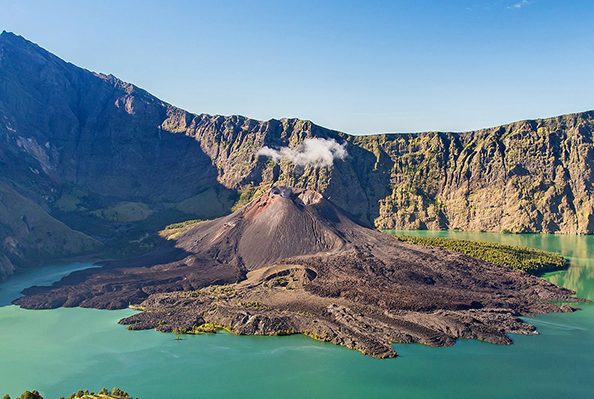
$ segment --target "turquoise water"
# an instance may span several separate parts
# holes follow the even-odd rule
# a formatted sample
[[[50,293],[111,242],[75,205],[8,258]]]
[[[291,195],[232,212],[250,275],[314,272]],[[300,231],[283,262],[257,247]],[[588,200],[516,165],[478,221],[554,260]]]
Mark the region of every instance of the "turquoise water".
[[[86,309],[61,309],[46,311],[27,311],[8,304],[22,288],[32,284],[47,283],[86,264],[73,264],[57,267],[51,267],[18,277],[0,286],[0,393],[7,392],[14,396],[26,389],[36,388],[53,398],[82,388],[96,390],[104,386],[118,386],[144,399],[159,398],[404,398],[589,398],[594,396],[594,305],[584,305],[582,311],[571,314],[553,314],[531,319],[539,328],[540,336],[513,336],[515,345],[500,346],[464,340],[450,348],[431,348],[420,345],[396,345],[400,358],[384,360],[371,359],[349,350],[299,336],[283,337],[239,337],[226,334],[191,336],[177,342],[171,335],[151,331],[131,332],[115,322],[133,311],[102,311]],[[562,252],[572,260],[569,271],[546,276],[551,280],[577,290],[580,295],[594,299],[594,237],[489,234],[485,233],[436,233],[419,232],[415,234],[434,234],[526,245]]]

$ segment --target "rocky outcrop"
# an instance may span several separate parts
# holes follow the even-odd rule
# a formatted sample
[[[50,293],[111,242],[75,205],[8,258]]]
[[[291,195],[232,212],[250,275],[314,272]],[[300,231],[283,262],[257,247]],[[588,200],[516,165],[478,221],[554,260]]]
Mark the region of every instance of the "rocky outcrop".
[[[520,122],[496,128],[467,133],[428,133],[416,135],[393,135],[358,139],[394,160],[391,176],[391,194],[380,200],[380,211],[375,221],[376,225],[386,228],[454,229],[523,232],[570,233],[589,234],[594,232],[593,174],[594,158],[594,111],[541,120]]]
[[[199,140],[203,149],[213,160],[220,181],[227,187],[259,193],[276,183],[319,190],[363,222],[382,228],[407,229],[459,229],[463,230],[589,234],[594,232],[593,166],[594,162],[594,111],[540,120],[519,122],[495,128],[466,133],[432,133],[350,136],[321,128],[307,121],[291,120],[257,122],[238,117],[198,117],[182,129],[184,133]],[[257,158],[255,154],[263,146],[296,146],[307,137],[333,138],[342,142],[347,141],[350,157],[345,161],[338,161],[330,168],[299,167],[286,162],[278,164]]]
[[[137,240],[171,222],[195,218],[213,218],[227,213],[277,184],[318,190],[362,223],[382,228],[459,229],[521,232],[594,233],[594,215],[592,166],[594,162],[594,112],[523,122],[467,133],[431,133],[352,136],[296,119],[258,121],[240,116],[195,115],[163,102],[147,92],[110,75],[93,73],[68,63],[20,37],[4,31],[0,37],[0,183],[36,204],[51,218],[109,247]],[[296,147],[311,137],[332,139],[347,144],[348,157],[322,167],[295,165],[285,160],[276,163],[257,154],[262,147]],[[13,227],[23,215],[18,210],[0,221],[0,243],[15,242],[26,252],[30,244],[14,233]],[[0,275],[11,273],[4,252],[0,258]],[[20,268],[26,257],[15,256],[10,262]]]

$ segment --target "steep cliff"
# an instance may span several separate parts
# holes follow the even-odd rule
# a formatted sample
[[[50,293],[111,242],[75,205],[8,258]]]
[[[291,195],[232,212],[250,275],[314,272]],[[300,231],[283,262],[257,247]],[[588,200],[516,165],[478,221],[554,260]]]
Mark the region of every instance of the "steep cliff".
[[[353,136],[320,127],[309,121],[294,119],[258,121],[240,116],[195,115],[163,102],[147,92],[110,75],[96,74],[68,63],[19,36],[5,32],[0,35],[0,177],[5,209],[0,220],[0,276],[9,275],[14,268],[32,263],[28,254],[44,248],[43,259],[133,242],[141,243],[149,233],[168,223],[189,218],[211,218],[226,214],[276,184],[318,190],[362,223],[383,228],[461,229],[524,232],[594,233],[594,204],[592,198],[594,151],[594,112],[523,122],[467,133],[430,133]],[[262,147],[296,147],[309,137],[332,139],[347,144],[348,157],[328,166],[296,165],[284,159],[278,163],[257,154]],[[22,234],[28,229],[62,236],[64,248],[44,247],[45,238]],[[48,217],[35,217],[38,225],[25,226],[26,210],[34,208]],[[8,189],[12,198],[23,198],[32,206],[23,207],[8,203]]]
[[[394,161],[391,171],[391,194],[380,200],[380,211],[375,221],[376,225],[387,228],[418,228],[560,233],[594,233],[594,202],[592,197],[594,156],[594,111],[546,119],[519,122],[495,128],[466,133],[433,133],[363,137],[355,139],[362,147],[373,148]]]
[[[589,234],[594,232],[593,168],[594,164],[594,111],[545,119],[519,122],[499,127],[464,133],[429,133],[352,136],[319,127],[308,121],[292,120],[258,122],[240,117],[183,116],[170,114],[164,124],[199,141],[202,149],[213,161],[220,182],[227,187],[251,193],[260,193],[275,183],[319,190],[363,222],[382,228],[407,229],[446,229]],[[262,146],[295,147],[307,137],[324,137],[348,142],[349,158],[328,168],[296,166],[288,162],[275,163],[255,156]]]

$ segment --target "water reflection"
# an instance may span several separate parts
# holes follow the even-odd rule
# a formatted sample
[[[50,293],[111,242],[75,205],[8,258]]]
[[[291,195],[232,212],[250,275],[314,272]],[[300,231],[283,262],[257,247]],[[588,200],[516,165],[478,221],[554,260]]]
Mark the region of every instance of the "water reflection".
[[[76,262],[67,264],[49,265],[32,269],[10,277],[7,281],[0,283],[0,307],[10,305],[13,301],[21,296],[21,291],[33,285],[43,286],[50,285],[73,272],[79,270],[95,267],[92,263],[86,262]]]

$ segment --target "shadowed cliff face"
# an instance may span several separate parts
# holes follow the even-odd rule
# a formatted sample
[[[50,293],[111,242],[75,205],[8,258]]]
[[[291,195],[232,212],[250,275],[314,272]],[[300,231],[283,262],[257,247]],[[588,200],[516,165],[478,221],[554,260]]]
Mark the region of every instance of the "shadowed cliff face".
[[[193,138],[165,130],[161,125],[171,107],[142,90],[109,76],[92,73],[69,64],[31,43],[15,35],[5,33],[0,36],[0,190],[0,223],[1,275],[11,273],[16,266],[30,265],[53,258],[78,254],[100,249],[102,243],[112,244],[124,240],[140,239],[146,231],[155,230],[169,222],[191,217],[209,218],[228,213],[236,194],[218,183],[216,170],[208,157]],[[23,207],[20,197],[31,200],[32,204]]]
[[[38,248],[59,235],[50,222],[37,229],[25,220],[54,220],[72,233],[62,234],[65,250],[44,252],[43,259],[74,254],[98,246],[139,239],[147,232],[154,231],[168,223],[191,218],[210,218],[226,214],[278,184],[319,191],[363,224],[386,228],[458,229],[527,232],[594,233],[594,215],[592,195],[593,136],[594,112],[533,121],[527,121],[469,133],[430,133],[364,136],[351,136],[296,119],[257,121],[239,116],[194,115],[165,103],[143,90],[112,77],[93,73],[65,62],[19,36],[4,32],[0,37],[0,188],[13,194],[0,197],[5,217],[0,222],[0,276],[38,256]],[[310,137],[333,139],[347,145],[348,156],[328,167],[296,166],[283,159],[278,163],[256,155],[263,146],[294,148]],[[20,208],[14,196],[29,199],[35,206]],[[85,244],[72,245],[84,235]]]

